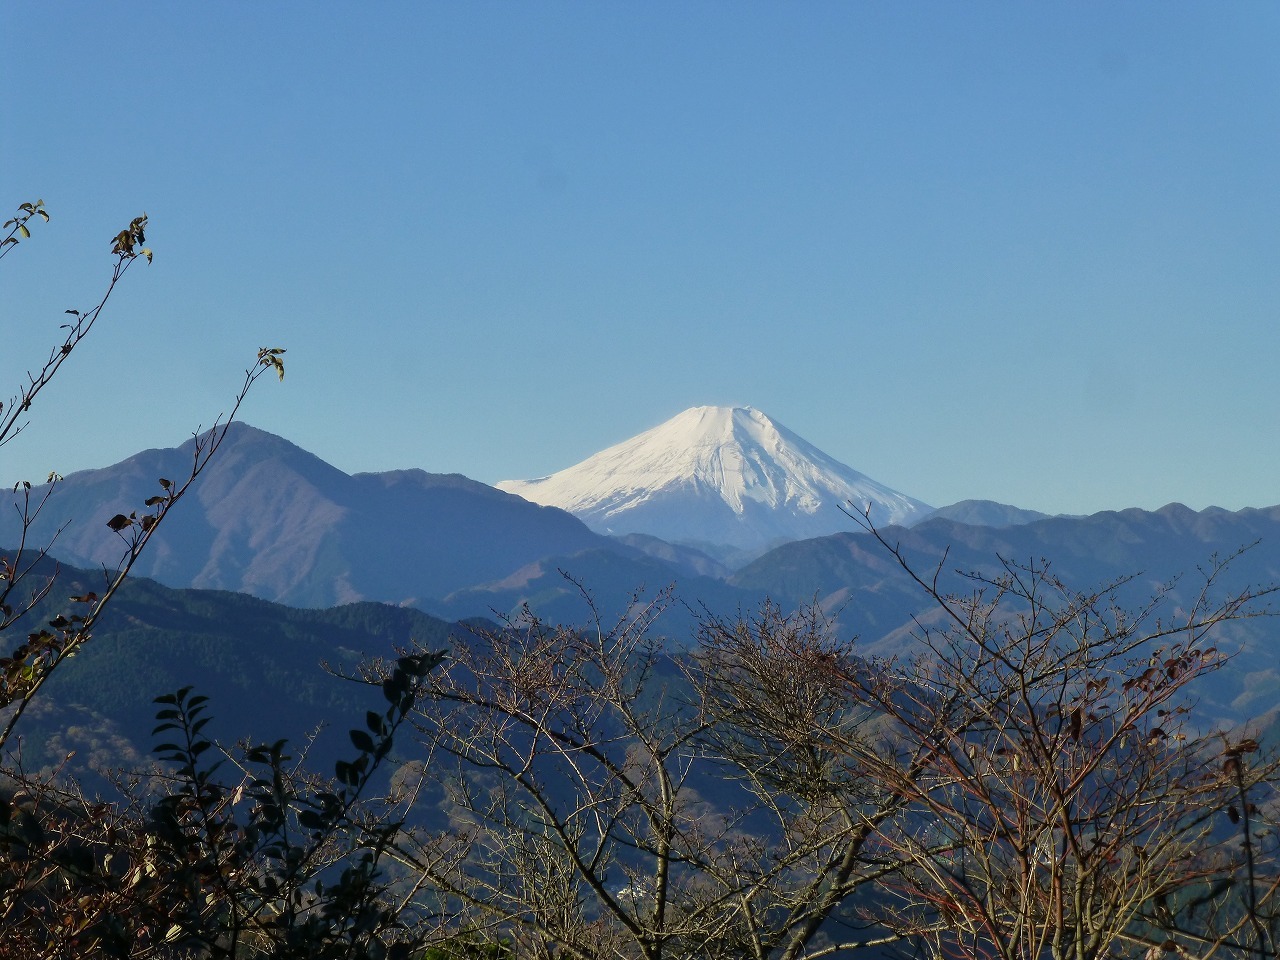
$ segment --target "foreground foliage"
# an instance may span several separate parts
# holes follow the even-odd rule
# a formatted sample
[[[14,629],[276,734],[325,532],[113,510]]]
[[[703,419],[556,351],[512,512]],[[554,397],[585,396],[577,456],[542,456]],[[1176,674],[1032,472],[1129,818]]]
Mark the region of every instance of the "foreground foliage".
[[[386,851],[401,826],[394,812],[365,797],[416,697],[417,686],[439,658],[406,656],[397,660],[384,686],[385,711],[369,711],[364,727],[351,730],[354,759],[339,762],[332,781],[308,776],[292,760],[283,741],[227,755],[205,735],[207,700],[188,688],[157,698],[160,770],[127,806],[91,802],[72,788],[18,775],[0,812],[0,850],[6,870],[3,898],[3,956],[136,957],[158,956],[407,959],[418,937],[402,917],[408,904],[394,896],[382,873]]]

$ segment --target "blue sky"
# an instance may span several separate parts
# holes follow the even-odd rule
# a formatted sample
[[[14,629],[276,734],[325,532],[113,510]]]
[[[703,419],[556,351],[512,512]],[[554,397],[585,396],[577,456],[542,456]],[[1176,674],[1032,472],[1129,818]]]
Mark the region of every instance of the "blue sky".
[[[0,373],[13,384],[48,351],[64,308],[90,305],[109,271],[108,238],[142,210],[150,215],[155,264],[130,275],[93,338],[0,459],[7,481],[109,464],[145,447],[175,445],[224,408],[258,346],[287,347],[288,379],[256,389],[243,416],[348,471],[416,467],[492,481],[548,474],[698,404],[752,404],[852,467],[934,505],[977,496],[1058,513],[1182,503],[1236,508],[1278,503],[1280,154],[1280,7],[1269,3],[692,3],[74,4],[5,3],[0,199],[44,199],[54,219],[0,265],[5,337]]]

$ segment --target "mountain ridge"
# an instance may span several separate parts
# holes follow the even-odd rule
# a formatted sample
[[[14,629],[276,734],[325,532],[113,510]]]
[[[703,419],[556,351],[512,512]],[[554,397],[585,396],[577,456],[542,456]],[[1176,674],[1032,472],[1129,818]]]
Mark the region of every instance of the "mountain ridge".
[[[571,554],[611,543],[565,512],[533,504],[457,474],[435,475],[418,469],[349,475],[284,439],[242,423],[235,423],[210,466],[161,528],[134,571],[168,586],[232,590],[299,607],[325,607],[363,600],[422,606],[457,590],[500,578],[547,554]],[[105,524],[113,514],[139,509],[144,499],[157,493],[159,477],[180,478],[190,469],[193,439],[176,448],[147,449],[115,465],[66,475],[29,532],[27,542],[54,543],[55,556],[81,567],[116,566],[125,545]],[[0,544],[18,544],[22,531],[13,507],[6,503],[0,517]],[[5,493],[4,498],[17,504],[21,494]],[[44,495],[43,486],[32,488],[32,498]]]

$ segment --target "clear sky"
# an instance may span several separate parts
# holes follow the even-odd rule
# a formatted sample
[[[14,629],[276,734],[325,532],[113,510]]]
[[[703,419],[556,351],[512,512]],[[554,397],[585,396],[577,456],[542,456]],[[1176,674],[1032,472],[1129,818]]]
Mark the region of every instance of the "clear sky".
[[[109,464],[146,447],[176,445],[224,408],[259,346],[287,347],[287,381],[260,384],[243,416],[349,472],[415,467],[491,481],[549,474],[697,404],[751,404],[854,468],[936,506],[976,496],[1057,513],[1181,503],[1235,508],[1280,503],[1280,316],[1280,6],[1273,3],[306,3],[100,4],[14,1],[1,6],[0,200],[8,207],[43,197],[54,219],[0,264],[0,375],[13,385],[48,352],[66,308],[91,305],[109,270],[108,238],[145,209],[156,262],[131,274],[94,336],[34,413],[30,431],[0,451],[0,481]]]

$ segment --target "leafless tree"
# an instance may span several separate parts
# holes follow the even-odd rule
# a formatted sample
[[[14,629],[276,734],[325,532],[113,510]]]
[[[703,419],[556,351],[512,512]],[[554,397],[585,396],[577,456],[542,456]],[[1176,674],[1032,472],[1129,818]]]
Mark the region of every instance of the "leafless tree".
[[[406,844],[401,853],[441,898],[440,907],[512,939],[521,957],[816,957],[884,939],[883,931],[851,929],[850,899],[885,869],[862,853],[873,823],[898,801],[867,792],[844,744],[858,733],[850,715],[849,686],[834,663],[849,664],[848,652],[831,643],[819,620],[784,617],[772,606],[750,623],[707,622],[702,650],[695,656],[663,647],[652,627],[668,598],[662,596],[615,624],[586,630],[546,625],[530,613],[452,650],[453,662],[435,676],[419,710],[425,797],[436,797],[450,818],[451,830]],[[785,689],[773,685],[784,669],[790,674]]]
[[[934,957],[1079,960],[1116,956],[1236,954],[1274,956],[1271,921],[1280,871],[1273,839],[1260,846],[1257,831],[1272,809],[1278,766],[1247,733],[1199,729],[1191,697],[1197,680],[1225,663],[1210,634],[1224,622],[1267,612],[1259,603],[1273,588],[1220,592],[1225,562],[1208,567],[1199,596],[1185,609],[1170,610],[1160,594],[1139,610],[1127,610],[1115,601],[1124,580],[1082,593],[1067,588],[1043,562],[1024,565],[1004,560],[998,575],[965,575],[966,592],[946,593],[940,585],[946,559],[924,578],[882,532],[868,527],[916,581],[939,615],[930,626],[917,620],[918,655],[902,662],[879,662],[855,679],[859,698],[887,720],[875,751],[861,755],[868,776],[910,803],[875,839],[882,855],[903,865],[884,886],[893,908],[878,915]]]

